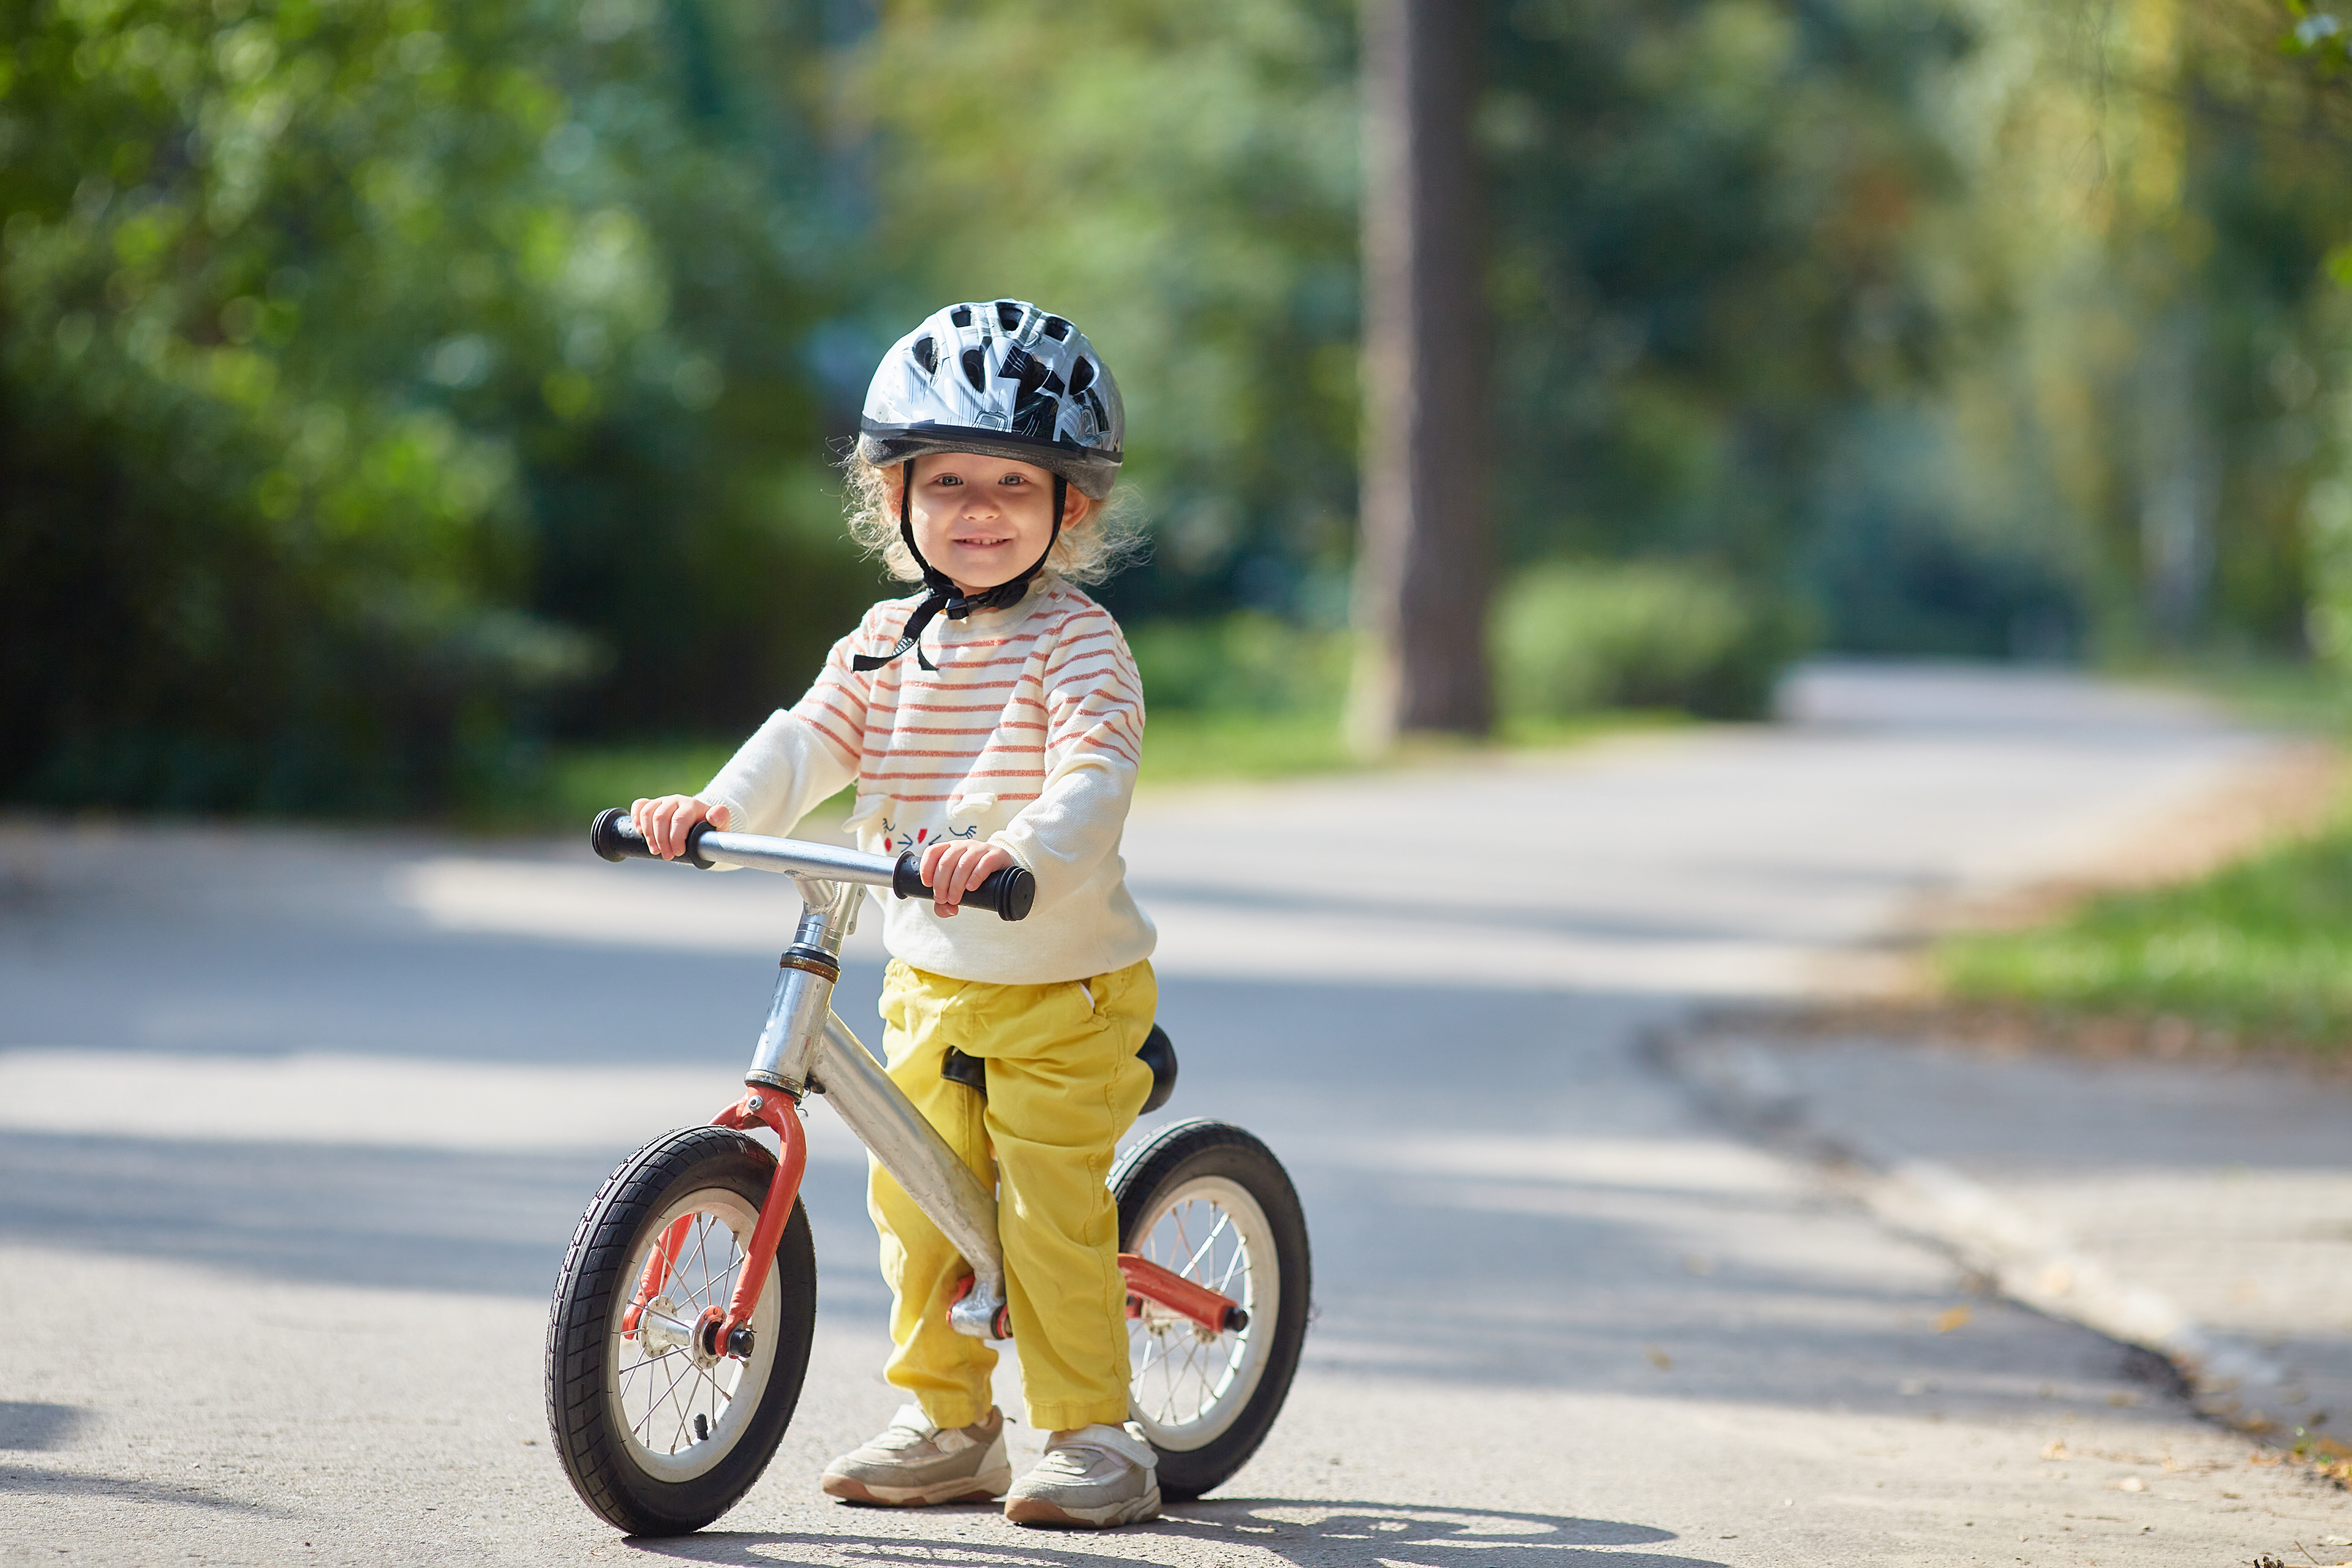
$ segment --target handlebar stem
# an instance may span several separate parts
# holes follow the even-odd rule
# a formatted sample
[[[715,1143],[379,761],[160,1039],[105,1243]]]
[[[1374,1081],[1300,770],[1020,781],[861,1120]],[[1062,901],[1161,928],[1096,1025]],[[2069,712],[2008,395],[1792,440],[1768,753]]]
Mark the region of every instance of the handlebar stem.
[[[744,1079],[748,1085],[778,1089],[796,1096],[803,1093],[812,1065],[815,1060],[828,1013],[831,991],[840,973],[839,955],[863,900],[863,888],[856,883],[823,881],[813,877],[795,876],[804,904],[793,944],[782,954],[776,991]]]

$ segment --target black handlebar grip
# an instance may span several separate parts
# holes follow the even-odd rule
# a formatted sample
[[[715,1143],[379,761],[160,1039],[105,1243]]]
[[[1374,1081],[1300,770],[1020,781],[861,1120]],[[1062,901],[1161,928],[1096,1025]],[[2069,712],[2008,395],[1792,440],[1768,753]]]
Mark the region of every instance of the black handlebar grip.
[[[992,910],[1008,922],[1024,920],[1034,906],[1035,889],[1034,874],[1017,865],[998,869],[964,893],[959,906]],[[932,889],[920,879],[920,857],[912,850],[901,854],[894,868],[893,891],[898,899],[932,898]]]
[[[598,814],[592,826],[591,848],[601,858],[614,864],[626,858],[659,859],[631,820],[626,808],[614,807]],[[706,870],[715,864],[701,856],[699,845],[703,837],[714,828],[707,819],[695,825],[688,832],[686,851],[678,859]]]

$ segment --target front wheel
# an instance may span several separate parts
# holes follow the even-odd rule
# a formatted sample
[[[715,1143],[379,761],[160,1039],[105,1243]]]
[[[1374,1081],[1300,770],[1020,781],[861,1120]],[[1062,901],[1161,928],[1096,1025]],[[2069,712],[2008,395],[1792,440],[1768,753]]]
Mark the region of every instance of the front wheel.
[[[815,1307],[814,1244],[804,1212],[796,1202],[751,1321],[753,1346],[747,1360],[712,1355],[690,1330],[709,1307],[725,1308],[732,1297],[777,1163],[763,1146],[741,1131],[705,1126],[665,1134],[634,1154],[607,1180],[584,1215],[567,1253],[552,1306],[547,1340],[546,1388],[553,1443],[577,1494],[602,1518],[631,1534],[667,1535],[698,1531],[737,1502],[767,1468],[796,1405],[810,1352]],[[658,1280],[632,1322],[629,1313],[643,1281]]]
[[[1308,1314],[1311,1272],[1304,1215],[1287,1174],[1264,1143],[1239,1127],[1198,1119],[1169,1126],[1123,1157],[1110,1177],[1119,1211],[1121,1248],[1234,1299],[1249,1316],[1243,1329],[1213,1333],[1151,1303],[1130,1300],[1131,1415],[1158,1450],[1160,1489],[1171,1500],[1192,1500],[1225,1481],[1256,1451],[1278,1414],[1300,1358]]]

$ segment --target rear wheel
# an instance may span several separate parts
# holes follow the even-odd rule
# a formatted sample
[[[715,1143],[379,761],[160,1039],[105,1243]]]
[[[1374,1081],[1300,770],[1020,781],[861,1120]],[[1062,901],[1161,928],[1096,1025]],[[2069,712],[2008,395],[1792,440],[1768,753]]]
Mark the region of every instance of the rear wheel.
[[[729,1305],[775,1168],[774,1156],[745,1132],[707,1126],[667,1134],[636,1152],[608,1179],[583,1217],[566,1257],[552,1307],[547,1343],[547,1393],[553,1443],[577,1493],[600,1517],[633,1534],[676,1534],[700,1529],[737,1502],[765,1469],[793,1413],[808,1359],[814,1313],[814,1259],[806,1215],[796,1203],[751,1318],[752,1349],[747,1359],[713,1355],[693,1331],[707,1310]],[[631,1324],[628,1311],[656,1253],[673,1257],[659,1288]]]
[[[1121,1248],[1230,1297],[1249,1315],[1244,1328],[1212,1333],[1150,1303],[1130,1301],[1131,1415],[1160,1456],[1158,1475],[1163,1495],[1177,1501],[1195,1498],[1225,1481],[1256,1451],[1278,1414],[1297,1365],[1307,1320],[1311,1274],[1304,1215],[1286,1173],[1263,1142],[1236,1126],[1197,1119],[1168,1127],[1122,1157],[1110,1180],[1119,1205]]]

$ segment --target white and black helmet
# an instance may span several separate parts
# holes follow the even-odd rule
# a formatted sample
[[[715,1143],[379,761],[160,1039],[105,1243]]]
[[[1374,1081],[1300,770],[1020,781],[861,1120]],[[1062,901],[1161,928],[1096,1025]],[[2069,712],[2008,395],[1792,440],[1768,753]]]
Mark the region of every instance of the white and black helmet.
[[[925,671],[933,668],[919,641],[925,627],[941,613],[952,619],[1018,603],[1047,563],[1062,531],[1069,487],[1097,501],[1108,497],[1121,463],[1125,416],[1116,384],[1087,338],[1068,321],[1022,300],[956,303],[935,313],[887,351],[872,381],[862,413],[857,455],[874,466],[899,466],[899,536],[922,574],[927,593],[908,615],[898,644],[885,654],[854,654],[853,668],[877,670],[912,650]],[[1044,552],[1026,569],[996,586],[969,596],[922,556],[911,524],[914,458],[933,452],[971,452],[1036,465],[1053,473],[1052,532]]]
[[[1088,340],[1067,320],[1024,300],[955,303],[934,313],[888,351],[872,380],[863,408],[857,450],[865,461],[891,466],[930,452],[966,451],[1026,462],[1046,468],[1094,500],[1108,497],[1122,459],[1124,415],[1117,384]]]

